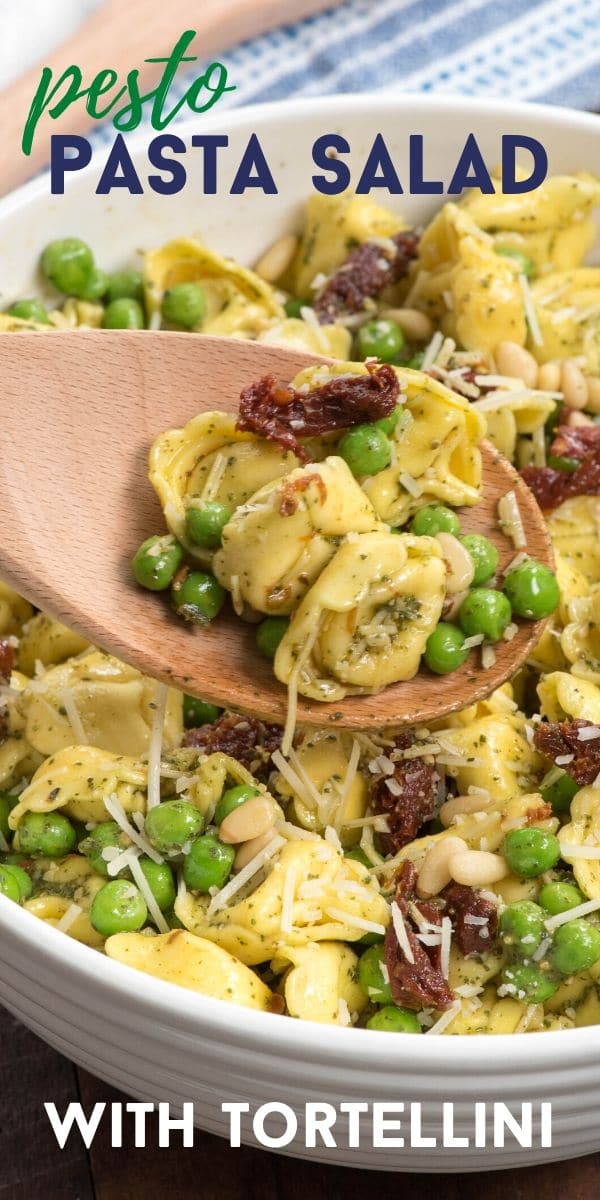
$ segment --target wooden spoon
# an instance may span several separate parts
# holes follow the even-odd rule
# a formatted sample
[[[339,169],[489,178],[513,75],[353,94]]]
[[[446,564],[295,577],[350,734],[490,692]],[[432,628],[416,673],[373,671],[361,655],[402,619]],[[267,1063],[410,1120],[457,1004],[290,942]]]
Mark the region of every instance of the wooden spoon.
[[[241,387],[270,372],[287,382],[307,363],[324,361],[302,352],[245,341],[169,332],[80,331],[54,333],[26,332],[0,335],[0,376],[2,380],[2,414],[0,448],[0,575],[21,594],[87,638],[152,676],[218,704],[282,723],[286,715],[287,693],[255,646],[255,627],[244,624],[227,608],[209,629],[192,628],[173,615],[164,599],[134,586],[130,558],[144,538],[166,527],[147,475],[148,450],[159,431],[182,425],[201,410],[218,409],[236,411]],[[410,681],[391,686],[376,695],[350,698],[332,705],[299,699],[298,721],[358,729],[426,722],[482,699],[515,673],[539,638],[544,622],[524,622],[512,641],[497,644],[495,665],[483,671],[478,650],[452,675],[435,677],[424,671]],[[484,498],[478,506],[461,511],[464,532],[484,532],[498,546],[501,568],[515,556],[514,545],[497,529],[497,500],[514,487],[526,529],[530,554],[551,565],[552,555],[548,534],[535,499],[510,464],[484,441]]]

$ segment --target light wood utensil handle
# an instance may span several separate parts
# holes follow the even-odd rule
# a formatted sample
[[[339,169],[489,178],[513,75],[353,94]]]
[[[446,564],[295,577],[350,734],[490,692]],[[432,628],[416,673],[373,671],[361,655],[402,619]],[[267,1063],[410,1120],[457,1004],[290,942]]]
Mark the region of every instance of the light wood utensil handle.
[[[0,94],[3,114],[0,148],[0,195],[25,182],[48,162],[50,138],[52,132],[87,133],[93,124],[82,101],[77,101],[59,123],[44,114],[38,125],[31,155],[25,156],[21,149],[22,132],[43,65],[50,65],[58,76],[69,65],[75,64],[81,68],[85,87],[102,68],[113,67],[122,83],[130,69],[139,68],[141,91],[147,91],[160,77],[165,65],[144,62],[145,58],[169,54],[180,35],[187,29],[196,29],[197,35],[188,52],[196,54],[201,61],[238,43],[284,24],[292,23],[324,9],[336,7],[342,0],[238,0],[180,0],[174,5],[151,0],[105,0],[74,35],[50,54],[49,59],[31,69]]]

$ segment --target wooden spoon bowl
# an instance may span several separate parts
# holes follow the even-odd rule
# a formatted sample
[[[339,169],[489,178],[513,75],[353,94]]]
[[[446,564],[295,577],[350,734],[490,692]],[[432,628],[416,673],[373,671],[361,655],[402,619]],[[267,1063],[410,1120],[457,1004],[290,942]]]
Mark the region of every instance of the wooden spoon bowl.
[[[207,630],[190,627],[173,614],[164,599],[135,587],[129,560],[143,539],[166,528],[160,507],[147,478],[148,449],[159,431],[184,424],[198,412],[217,408],[236,412],[241,388],[270,371],[286,382],[310,362],[324,361],[305,353],[239,340],[166,332],[77,331],[71,332],[2,334],[0,344],[3,413],[0,446],[0,575],[22,595],[98,645],[162,681],[217,704],[281,723],[286,719],[287,693],[255,646],[255,629],[236,618],[229,605]],[[541,635],[544,622],[523,622],[513,641],[497,643],[495,665],[483,671],[478,650],[472,651],[464,665],[448,676],[433,676],[424,669],[412,680],[390,686],[376,695],[353,697],[332,705],[298,699],[298,722],[364,729],[427,722],[484,698],[516,672]],[[528,554],[552,566],[552,551],[544,521],[535,500],[512,466],[487,442],[483,442],[484,494],[481,504],[460,512],[463,532],[484,532],[498,547],[501,569],[515,556],[514,545],[497,528],[497,499],[514,487],[527,534]]]

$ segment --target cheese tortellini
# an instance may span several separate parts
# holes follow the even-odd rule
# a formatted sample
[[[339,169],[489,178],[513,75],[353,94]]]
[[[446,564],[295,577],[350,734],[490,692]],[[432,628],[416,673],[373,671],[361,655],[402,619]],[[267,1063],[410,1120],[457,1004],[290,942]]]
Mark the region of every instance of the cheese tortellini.
[[[181,929],[175,929],[168,933],[148,937],[136,932],[120,933],[109,937],[104,948],[109,957],[155,977],[193,991],[262,1011],[268,1010],[271,997],[271,991],[248,967],[214,943]]]
[[[446,569],[438,541],[431,538],[378,532],[353,535],[342,545],[302,601],[276,652],[274,666],[276,677],[288,684],[294,677],[299,693],[320,700],[339,700],[348,694],[377,691],[391,682],[412,678],[416,674],[426,641],[440,617],[444,597]]]
[[[223,258],[196,240],[189,238],[179,238],[145,255],[145,292],[147,308],[150,314],[159,310],[165,293],[177,284],[191,282],[201,285],[207,307],[207,314],[202,321],[203,333],[219,335],[256,336],[274,320],[283,317],[283,309],[273,288],[253,272],[230,259]]]
[[[365,533],[381,526],[371,505],[342,458],[331,456],[323,462],[301,467],[289,473],[284,480],[271,483],[254,493],[246,504],[240,506],[223,531],[222,547],[214,556],[213,569],[218,580],[235,594],[236,585],[240,597],[256,611],[269,615],[291,613],[335,553],[341,537],[351,532]]]

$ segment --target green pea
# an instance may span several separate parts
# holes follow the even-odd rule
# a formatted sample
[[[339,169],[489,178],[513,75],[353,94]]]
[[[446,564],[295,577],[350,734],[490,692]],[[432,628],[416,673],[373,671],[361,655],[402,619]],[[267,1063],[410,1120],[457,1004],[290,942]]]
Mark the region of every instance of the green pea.
[[[257,789],[248,785],[238,785],[226,790],[222,795],[216,807],[214,818],[215,824],[220,825],[225,818],[227,816],[249,799],[259,794]]]
[[[123,299],[134,299],[142,304],[144,295],[143,278],[141,272],[131,269],[126,269],[109,275],[107,293],[106,297],[108,302]]]
[[[146,835],[152,844],[161,854],[174,855],[181,853],[184,847],[202,833],[204,822],[203,817],[199,810],[191,804],[182,800],[171,800],[152,807],[147,814],[145,822]]]
[[[407,361],[406,366],[411,369],[417,370],[421,370],[424,356],[424,351],[420,351],[415,354]]]
[[[556,881],[543,885],[538,897],[539,903],[550,915],[556,915],[576,907],[584,902],[584,897],[578,887],[566,881]]]
[[[214,834],[207,834],[192,843],[190,849],[183,862],[183,877],[187,886],[202,893],[207,893],[209,889],[215,887],[219,889],[223,887],[230,875],[235,857],[235,847],[224,843]]]
[[[302,315],[301,310],[305,307],[310,307],[309,302],[297,297],[291,297],[285,301],[284,308],[288,318],[292,318],[301,319]]]
[[[12,864],[4,863],[2,866],[3,870],[13,876],[17,882],[22,900],[29,898],[33,890],[33,883],[28,873],[22,867],[17,864]]]
[[[545,923],[546,915],[540,906],[529,900],[523,900],[509,904],[502,912],[499,923],[500,932],[505,945],[527,958],[531,958],[533,954],[540,944],[545,933]]]
[[[17,318],[42,324],[49,324],[48,312],[43,304],[38,299],[23,299],[15,302],[8,310],[8,314]]]
[[[524,274],[527,279],[532,279],[535,269],[533,260],[531,258],[512,246],[506,246],[498,246],[494,249],[498,255],[511,258],[517,263],[521,274]]]
[[[555,470],[570,474],[575,472],[581,466],[581,462],[578,458],[560,455],[555,455],[551,453],[547,455],[547,466]]]
[[[176,896],[176,891],[172,869],[165,863],[157,863],[148,857],[142,856],[139,860],[139,865],[159,908],[163,912],[172,909]]]
[[[108,877],[108,862],[103,855],[103,849],[110,848],[121,851],[127,848],[129,843],[116,821],[106,821],[99,823],[79,845],[79,851],[87,858],[94,870],[99,874]]]
[[[405,340],[403,332],[399,325],[394,320],[379,318],[368,322],[359,329],[357,339],[359,357],[363,360],[370,357],[374,357],[384,362],[391,363],[397,359],[403,348]]]
[[[95,895],[90,912],[90,920],[93,927],[103,936],[108,937],[121,932],[132,932],[141,929],[147,919],[147,907],[141,892],[132,882],[124,879],[115,879],[103,886]]]
[[[509,994],[521,1000],[536,1004],[543,1003],[554,995],[559,983],[546,971],[536,964],[532,963],[512,963],[504,967],[501,976],[502,984],[507,989]]]
[[[87,282],[79,293],[79,298],[92,302],[101,300],[107,292],[109,281],[108,275],[100,269],[94,266],[88,278]]]
[[[390,985],[386,980],[382,971],[382,966],[385,962],[385,953],[382,945],[373,945],[361,955],[358,965],[358,979],[361,986],[373,1003],[385,1005],[394,1003]]]
[[[485,583],[494,575],[498,565],[498,551],[492,542],[483,535],[475,534],[467,534],[460,540],[473,561],[475,571],[472,583],[475,587]]]
[[[455,512],[446,506],[440,505],[428,505],[419,509],[412,519],[410,527],[412,533],[418,536],[434,536],[441,532],[448,532],[458,537],[460,533],[460,522]]]
[[[131,298],[122,298],[111,301],[106,307],[103,318],[103,329],[145,329],[145,317],[141,306],[138,301]]]
[[[556,836],[548,831],[529,827],[512,830],[506,835],[502,848],[502,853],[511,871],[522,878],[533,878],[553,868],[560,857],[560,844]]]
[[[354,476],[368,476],[376,474],[387,467],[391,460],[391,444],[386,434],[374,424],[365,424],[356,426],[345,433],[338,444],[338,453],[345,461]]]
[[[79,238],[68,237],[52,241],[45,249],[42,256],[42,271],[59,292],[79,297],[84,292],[94,268],[93,254],[89,246]]]
[[[259,650],[264,657],[271,660],[274,659],[277,649],[289,626],[289,619],[284,617],[268,617],[258,625],[256,633],[256,643]]]
[[[405,1033],[422,1033],[421,1027],[415,1013],[411,1010],[393,1005],[389,1005],[382,1008],[367,1020],[366,1028],[379,1031]]]
[[[212,574],[191,570],[180,582],[175,584],[172,589],[172,598],[175,609],[184,619],[196,624],[205,625],[216,617],[221,610],[225,601],[226,595],[225,591]]]
[[[155,534],[144,541],[136,552],[132,560],[132,570],[137,583],[141,586],[152,591],[159,591],[166,590],[171,584],[182,562],[183,556],[183,550],[181,546],[171,534],[159,536]]]
[[[21,891],[18,880],[10,872],[8,868],[4,866],[0,866],[0,894],[17,903],[21,903]]]
[[[446,674],[454,671],[463,664],[468,656],[469,651],[464,648],[465,636],[457,626],[447,622],[440,622],[427,639],[424,656],[426,664],[430,670],[437,674]]]
[[[590,922],[582,918],[577,918],[561,926],[556,930],[549,956],[553,966],[563,975],[570,975],[590,969],[600,958],[600,930]]]
[[[560,776],[545,786],[543,779],[539,790],[545,802],[551,804],[554,813],[568,812],[571,801],[579,789],[578,784],[564,771]],[[552,768],[553,773],[557,768]]]
[[[482,587],[475,587],[469,592],[461,604],[458,615],[461,628],[466,636],[471,636],[481,634],[489,641],[496,642],[501,638],[512,617],[511,606],[507,598],[502,592]]]
[[[226,505],[216,502],[204,502],[197,505],[192,504],[187,509],[185,519],[186,532],[190,541],[199,546],[208,549],[214,549],[221,545],[223,529],[232,516],[232,510]]]
[[[24,815],[18,827],[18,841],[20,853],[27,855],[40,855],[46,857],[61,857],[67,855],[76,847],[76,831],[66,816],[57,811],[45,813],[28,811]]]
[[[388,417],[380,418],[374,423],[377,428],[381,430],[387,435],[391,435],[394,431],[401,415],[404,411],[404,406],[399,403]]]
[[[188,695],[184,694],[183,701],[183,714],[184,724],[186,728],[193,728],[216,721],[221,714],[223,710],[215,705],[201,699]]]
[[[204,290],[195,282],[185,282],[176,285],[165,293],[162,301],[161,310],[163,318],[172,324],[178,324],[190,329],[199,325],[207,313],[207,302]]]
[[[504,591],[515,613],[519,616],[535,620],[550,616],[558,607],[560,596],[558,584],[554,573],[545,565],[534,559],[527,559],[507,574],[504,583]]]

